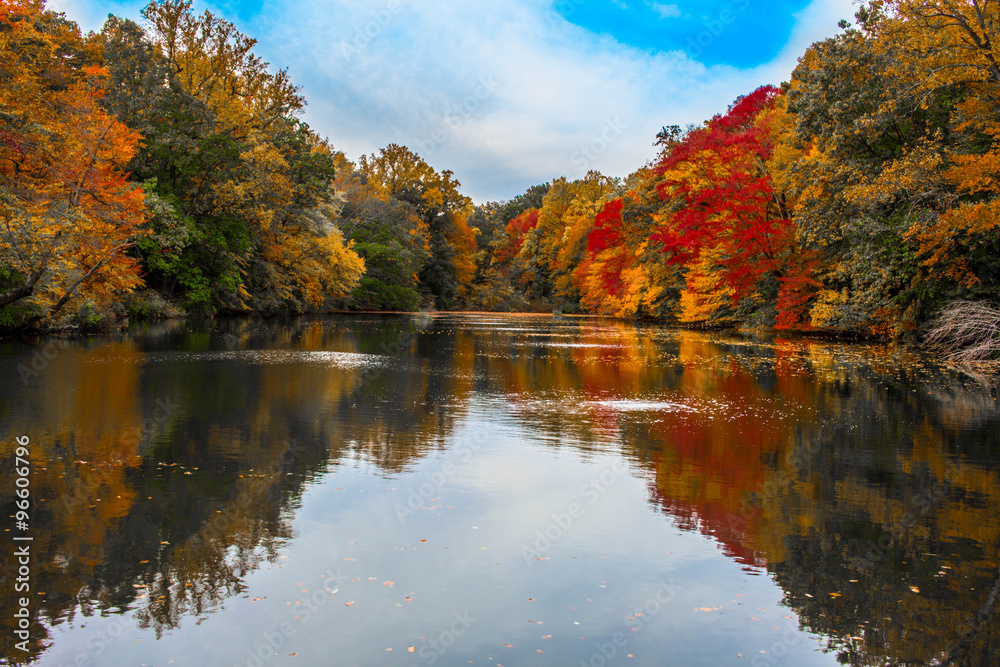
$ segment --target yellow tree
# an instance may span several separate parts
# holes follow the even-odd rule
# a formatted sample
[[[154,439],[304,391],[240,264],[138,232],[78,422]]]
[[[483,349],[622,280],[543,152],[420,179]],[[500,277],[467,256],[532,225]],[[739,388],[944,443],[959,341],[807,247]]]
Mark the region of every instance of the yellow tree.
[[[193,14],[191,0],[158,0],[149,4],[143,11],[143,17],[153,25],[152,37],[171,63],[177,81],[189,92],[209,106],[223,125],[232,132],[237,140],[245,140],[266,129],[278,120],[303,109],[305,101],[284,70],[271,74],[269,64],[251,52],[257,41],[240,33],[233,24],[206,11],[200,17]]]
[[[377,154],[361,157],[358,170],[368,178],[368,183],[382,193],[414,207],[426,225],[430,255],[420,273],[421,285],[429,289],[439,307],[453,308],[468,295],[475,272],[476,229],[469,227],[467,222],[473,211],[471,200],[459,192],[460,184],[448,169],[438,173],[418,155],[403,145],[390,144]]]
[[[73,300],[91,300],[99,307],[106,306],[113,296],[141,284],[136,262],[124,254],[133,244],[146,215],[141,189],[127,182],[123,168],[134,154],[140,137],[100,109],[105,71],[91,66],[79,67],[84,57],[78,29],[57,15],[45,11],[41,1],[21,0],[0,4],[0,70],[6,82],[0,88],[0,106],[6,112],[0,116],[0,261],[6,284],[0,299],[0,307],[24,300],[33,312],[22,324],[28,325],[57,312]]]
[[[924,107],[931,96],[942,91],[952,92],[957,99],[950,120],[957,136],[945,145],[940,136],[910,152],[893,170],[900,180],[923,184],[922,191],[935,186],[943,210],[939,217],[917,219],[909,233],[919,244],[924,267],[971,289],[982,282],[981,274],[995,271],[994,255],[1000,238],[1000,148],[1000,113],[996,112],[1000,101],[1000,4],[991,0],[880,0],[859,14],[882,45],[900,54],[893,73],[911,79]]]
[[[210,136],[198,145],[207,168],[181,195],[207,236],[211,236],[242,275],[242,285],[231,279],[222,304],[231,309],[300,310],[321,305],[327,298],[343,298],[357,283],[365,264],[335,226],[336,214],[330,206],[334,199],[335,156],[329,145],[296,117],[306,102],[283,69],[272,73],[269,64],[253,53],[256,40],[240,33],[232,23],[206,12],[195,16],[190,0],[156,0],[142,11],[152,28],[151,39],[168,60],[171,81],[209,110]],[[213,260],[201,258],[195,268],[199,271]]]
[[[578,287],[573,281],[573,275],[586,253],[586,240],[597,216],[606,203],[620,193],[620,184],[617,179],[606,177],[592,170],[582,179],[571,182],[563,177],[553,180],[539,211],[537,225],[527,233],[519,251],[516,264],[522,275],[522,279],[530,277],[530,291],[534,297],[551,298],[563,307],[573,307],[580,302]]]

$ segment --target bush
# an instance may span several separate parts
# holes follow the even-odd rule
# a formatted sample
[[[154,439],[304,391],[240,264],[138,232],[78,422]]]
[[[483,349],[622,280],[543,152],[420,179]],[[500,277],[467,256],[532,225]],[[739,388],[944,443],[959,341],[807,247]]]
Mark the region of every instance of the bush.
[[[184,311],[177,306],[165,300],[162,295],[154,290],[145,290],[130,293],[122,300],[125,313],[129,318],[144,319],[166,319],[184,316]]]
[[[350,306],[351,310],[380,310],[413,312],[419,310],[420,298],[416,290],[410,287],[388,284],[376,279],[366,277],[362,277],[358,286],[353,292]]]
[[[925,338],[925,344],[942,355],[947,360],[959,363],[969,363],[986,364],[1000,367],[1000,309],[989,302],[956,301],[947,305],[932,322],[928,333]]]

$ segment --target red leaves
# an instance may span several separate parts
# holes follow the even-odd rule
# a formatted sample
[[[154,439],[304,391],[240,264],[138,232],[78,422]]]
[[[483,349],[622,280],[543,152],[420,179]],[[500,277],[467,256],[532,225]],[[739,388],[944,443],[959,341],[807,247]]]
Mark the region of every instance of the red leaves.
[[[799,255],[794,265],[789,268],[787,276],[782,278],[777,301],[777,307],[778,313],[775,324],[776,329],[808,329],[813,328],[807,316],[807,307],[822,284],[812,276],[820,264],[815,257]]]
[[[620,295],[626,286],[621,273],[630,265],[633,256],[625,250],[624,227],[621,215],[624,203],[622,198],[618,198],[607,203],[595,219],[594,228],[588,236],[588,252],[593,258],[610,249],[618,249],[619,252],[609,253],[599,267],[601,283],[608,294],[615,296]]]
[[[765,86],[737,100],[725,116],[716,116],[703,127],[693,130],[672,147],[656,168],[661,180],[658,186],[660,196],[674,203],[674,210],[664,218],[664,224],[649,238],[660,244],[672,263],[686,264],[698,259],[708,250],[722,249],[717,269],[722,272],[722,285],[733,290],[734,303],[751,293],[768,273],[784,281],[786,264],[796,245],[794,224],[785,216],[766,166],[773,153],[773,139],[768,129],[756,123],[760,113],[771,108],[780,91],[772,86]]]
[[[595,219],[594,228],[588,236],[588,249],[591,254],[597,254],[611,247],[618,245],[623,242],[622,233],[622,221],[621,214],[623,207],[623,200],[619,198],[607,203]]]
[[[497,260],[504,263],[512,261],[519,251],[527,235],[538,226],[540,213],[538,209],[529,209],[508,223],[505,229],[508,241],[498,254]]]

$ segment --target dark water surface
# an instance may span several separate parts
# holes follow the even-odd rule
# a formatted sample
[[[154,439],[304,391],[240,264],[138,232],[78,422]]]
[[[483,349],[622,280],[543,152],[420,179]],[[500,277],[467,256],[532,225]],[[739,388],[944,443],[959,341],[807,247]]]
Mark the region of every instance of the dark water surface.
[[[336,317],[275,322],[226,321],[149,324],[112,338],[0,343],[0,493],[4,514],[0,655],[42,665],[277,665],[788,665],[1000,665],[1000,408],[989,380],[960,374],[898,349],[693,333],[585,319],[461,315]],[[29,654],[16,648],[15,535],[31,535],[30,611],[35,615]],[[14,527],[16,436],[30,436],[30,529]]]

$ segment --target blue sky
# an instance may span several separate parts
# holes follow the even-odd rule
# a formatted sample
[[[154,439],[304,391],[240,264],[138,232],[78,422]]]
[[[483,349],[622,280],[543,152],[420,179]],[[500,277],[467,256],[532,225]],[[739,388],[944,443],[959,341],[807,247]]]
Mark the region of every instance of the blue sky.
[[[393,142],[417,150],[434,168],[453,170],[468,195],[478,202],[509,199],[532,185],[560,176],[578,178],[591,169],[623,177],[654,157],[653,140],[662,125],[697,123],[724,110],[733,99],[762,85],[785,81],[809,43],[836,34],[838,20],[853,18],[853,0],[290,0],[195,0],[195,11],[207,9],[236,23],[240,30],[258,40],[256,52],[277,67],[287,68],[309,102],[303,118],[352,160]],[[49,8],[64,12],[86,30],[98,30],[109,12],[139,21],[143,1],[49,0]]]

